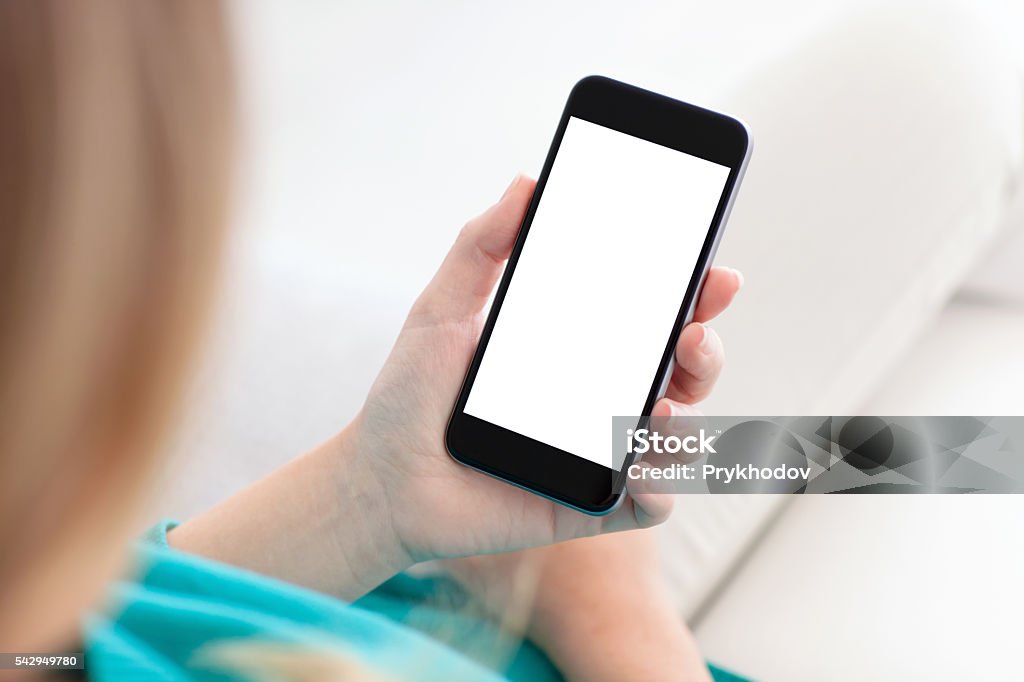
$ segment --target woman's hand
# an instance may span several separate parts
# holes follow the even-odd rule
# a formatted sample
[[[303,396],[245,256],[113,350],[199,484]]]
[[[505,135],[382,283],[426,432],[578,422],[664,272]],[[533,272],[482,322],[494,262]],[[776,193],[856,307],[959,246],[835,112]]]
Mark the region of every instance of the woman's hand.
[[[367,459],[380,492],[379,513],[388,515],[391,527],[412,560],[502,552],[612,531],[642,528],[661,523],[670,513],[672,496],[634,493],[615,513],[604,517],[587,516],[454,463],[446,451],[443,440],[446,424],[481,333],[487,301],[502,272],[535,187],[534,181],[518,176],[498,203],[465,226],[441,267],[413,307],[392,352],[348,434],[359,457]],[[667,397],[658,404],[654,413],[664,415],[678,412],[709,395],[723,364],[722,344],[715,332],[702,324],[726,308],[742,284],[742,277],[734,270],[714,267],[708,277],[692,323],[682,332],[676,351],[676,367]],[[693,264],[680,262],[681,278],[686,276]]]
[[[413,307],[392,352],[357,417],[338,435],[172,532],[168,538],[172,546],[352,600],[419,560],[516,550],[609,531],[647,527],[665,520],[671,508],[671,495],[635,494],[615,513],[605,517],[589,517],[456,464],[446,453],[443,438],[448,417],[482,330],[484,307],[508,257],[534,188],[534,181],[520,176],[496,205],[466,225],[438,272]],[[681,412],[710,393],[724,361],[721,343],[714,331],[701,324],[724,310],[743,282],[737,271],[714,267],[709,275],[696,311],[696,321],[683,330],[676,351],[676,368],[667,396],[654,407],[657,415]]]

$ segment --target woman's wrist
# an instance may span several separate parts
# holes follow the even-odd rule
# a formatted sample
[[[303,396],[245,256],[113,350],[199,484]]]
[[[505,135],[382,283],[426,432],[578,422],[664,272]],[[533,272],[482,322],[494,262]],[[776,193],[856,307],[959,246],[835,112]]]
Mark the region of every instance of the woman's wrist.
[[[384,489],[366,454],[357,452],[351,427],[203,514],[179,526],[167,537],[173,547],[351,600],[361,596],[395,574],[411,566],[412,560],[391,524],[391,510]]]
[[[355,422],[307,456],[324,458],[323,473],[332,477],[329,524],[338,552],[348,557],[349,571],[361,589],[360,595],[373,589],[388,579],[412,566],[416,561],[397,532],[394,520],[396,501],[389,495],[389,487],[376,465],[375,453],[360,450],[363,440],[358,438],[359,420],[358,416]]]

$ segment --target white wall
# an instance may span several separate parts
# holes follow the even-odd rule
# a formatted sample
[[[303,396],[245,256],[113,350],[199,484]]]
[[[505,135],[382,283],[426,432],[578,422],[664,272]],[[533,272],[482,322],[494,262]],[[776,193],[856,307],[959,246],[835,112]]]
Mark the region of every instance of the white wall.
[[[272,259],[288,258],[300,268],[344,268],[365,277],[368,285],[391,288],[410,299],[432,272],[462,223],[496,199],[517,170],[537,175],[567,93],[577,79],[592,72],[617,77],[698,102],[712,98],[717,83],[780,44],[823,13],[819,3],[797,0],[776,3],[628,2],[615,1],[482,3],[470,2],[271,2],[237,2],[247,134],[246,175],[236,237],[240,246]]]

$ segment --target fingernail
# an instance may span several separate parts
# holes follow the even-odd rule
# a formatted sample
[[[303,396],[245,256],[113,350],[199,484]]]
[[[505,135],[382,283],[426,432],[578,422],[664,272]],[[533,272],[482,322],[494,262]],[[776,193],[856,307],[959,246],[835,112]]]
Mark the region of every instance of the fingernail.
[[[735,275],[738,281],[739,288],[742,288],[744,281],[744,276],[742,272],[735,268],[731,268]]]
[[[710,354],[713,350],[713,344],[711,339],[713,334],[709,327],[702,324],[701,327],[703,334],[698,346],[699,350],[705,354]]]
[[[516,175],[503,194],[501,198],[503,199],[508,196],[511,191],[518,185],[522,177],[522,174],[516,174]]]

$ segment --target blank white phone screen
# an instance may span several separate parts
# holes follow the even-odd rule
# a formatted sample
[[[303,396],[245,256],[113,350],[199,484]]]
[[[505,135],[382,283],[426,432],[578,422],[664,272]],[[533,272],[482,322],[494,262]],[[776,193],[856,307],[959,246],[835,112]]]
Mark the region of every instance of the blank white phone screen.
[[[466,413],[602,465],[612,466],[612,415],[638,415],[642,411],[729,174],[730,168],[571,116],[466,404]]]

